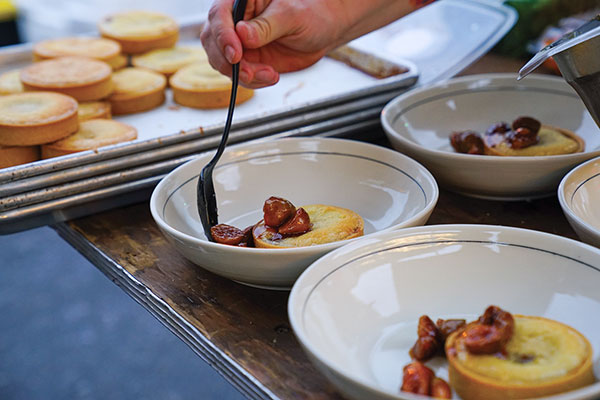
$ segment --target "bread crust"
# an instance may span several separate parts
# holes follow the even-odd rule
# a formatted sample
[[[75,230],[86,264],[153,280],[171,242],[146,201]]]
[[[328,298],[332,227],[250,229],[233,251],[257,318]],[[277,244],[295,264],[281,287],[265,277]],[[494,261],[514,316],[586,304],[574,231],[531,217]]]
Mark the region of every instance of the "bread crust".
[[[125,54],[140,54],[156,49],[173,47],[177,43],[179,36],[179,32],[174,32],[165,37],[157,38],[150,38],[145,40],[135,39],[131,39],[111,37],[107,35],[102,35],[104,36],[116,40],[120,43]]]
[[[114,73],[113,78],[115,87],[113,93],[108,99],[111,105],[111,110],[113,115],[118,115],[127,114],[145,111],[155,108],[164,103],[165,99],[166,78],[162,74],[142,68],[132,67],[128,67]]]
[[[78,112],[78,118],[80,122],[86,121],[87,120],[100,118],[107,119],[111,119],[111,106],[109,102],[105,101],[95,101],[91,102],[83,102],[79,103]]]
[[[477,399],[496,400],[523,399],[547,396],[571,390],[585,386],[594,382],[592,358],[592,348],[586,338],[574,329],[562,323],[541,317],[514,315],[516,324],[526,320],[542,326],[550,337],[554,335],[575,335],[581,342],[583,355],[577,365],[563,375],[556,377],[524,382],[503,382],[469,369],[462,359],[461,352],[465,353],[467,349],[462,349],[461,336],[465,328],[451,334],[446,343],[445,348],[449,366],[449,378],[450,384],[463,400],[473,400]],[[501,361],[504,366],[510,366],[509,361]],[[477,361],[479,356],[470,355],[471,359]],[[507,354],[507,359],[511,359],[511,354]],[[515,363],[515,367],[521,364]]]
[[[154,12],[142,11],[129,11],[111,15],[103,19],[98,26],[102,36],[119,42],[122,48],[122,52],[128,54],[139,54],[155,49],[173,47],[177,42],[179,35],[179,29],[177,24],[173,19],[166,15]]]
[[[78,130],[78,119],[77,114],[78,104],[73,98],[62,94],[50,92],[26,92],[0,97],[0,145],[7,146],[29,146],[52,142],[65,137]]]
[[[173,100],[177,103],[181,105],[194,108],[207,109],[224,108],[229,105],[231,90],[231,80],[216,71],[206,62],[200,63],[194,63],[180,69],[172,76],[169,81],[173,94]],[[240,104],[252,98],[254,90],[239,86],[237,91],[236,104]]]
[[[80,101],[91,101],[103,99],[113,91],[113,84],[111,78],[112,68],[105,62],[83,57],[60,57],[35,63],[23,69],[19,74],[25,90],[42,91],[52,91],[68,95]]]
[[[312,228],[307,233],[278,240],[270,240],[265,230],[264,221],[260,221],[253,229],[253,234],[255,247],[260,248],[285,248],[310,246],[355,238],[363,235],[364,231],[364,221],[358,214],[345,208],[327,205],[318,204],[316,205],[308,205],[303,207],[310,217]]]
[[[106,62],[120,55],[121,51],[121,47],[119,43],[113,40],[105,38],[87,37],[64,37],[66,38],[51,39],[42,41],[35,44],[33,48],[33,52],[34,60],[38,61],[68,56],[75,56],[92,58]]]
[[[107,60],[105,60],[106,63],[110,65],[114,72],[115,71],[116,71],[126,67],[128,63],[128,58],[126,55],[120,54],[116,56]]]
[[[132,56],[132,65],[136,67],[143,67],[163,74],[168,78],[178,70],[190,64],[197,62],[207,62],[207,56],[204,50],[200,47],[172,47],[174,48],[157,49],[138,55]]]
[[[20,79],[20,69],[10,71],[0,74],[0,95],[5,95],[17,93],[21,93],[25,90],[22,83]]]
[[[40,159],[40,146],[14,146],[8,147],[0,146],[0,168],[5,168],[28,163],[36,161]]]
[[[88,150],[93,150],[101,147],[133,140],[137,138],[137,130],[132,126],[117,121],[106,119],[92,119],[81,123],[79,129],[76,133],[58,141],[41,146],[42,158],[48,158],[65,155]]]

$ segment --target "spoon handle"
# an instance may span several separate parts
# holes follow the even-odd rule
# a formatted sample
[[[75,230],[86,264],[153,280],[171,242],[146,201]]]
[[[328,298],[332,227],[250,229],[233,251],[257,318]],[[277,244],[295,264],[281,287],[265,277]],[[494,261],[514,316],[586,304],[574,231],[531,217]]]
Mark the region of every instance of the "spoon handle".
[[[237,63],[232,65],[232,84],[231,93],[228,111],[223,134],[215,155],[213,159],[218,161],[225,149],[231,127],[239,81],[239,63]],[[247,0],[235,0],[232,13],[234,26],[243,19],[247,2]],[[217,208],[216,203],[216,198],[212,197],[209,201],[212,203],[213,207],[209,207],[209,210],[215,209],[215,211],[210,217],[211,226],[218,224],[218,217],[216,213]]]
[[[227,143],[232,122],[239,79],[239,63],[232,65],[232,80],[230,101],[226,120],[222,137],[215,154],[206,166],[202,170],[199,179],[197,189],[198,196],[197,199],[199,216],[203,226],[206,236],[209,241],[213,241],[210,228],[218,224],[218,209],[212,174],[217,163],[224,151]],[[233,7],[232,16],[235,24],[243,19],[247,0],[236,0]]]
[[[238,21],[244,20],[243,19],[245,12],[247,1],[248,0],[235,0],[233,7],[233,11],[232,13],[234,26],[234,28]]]

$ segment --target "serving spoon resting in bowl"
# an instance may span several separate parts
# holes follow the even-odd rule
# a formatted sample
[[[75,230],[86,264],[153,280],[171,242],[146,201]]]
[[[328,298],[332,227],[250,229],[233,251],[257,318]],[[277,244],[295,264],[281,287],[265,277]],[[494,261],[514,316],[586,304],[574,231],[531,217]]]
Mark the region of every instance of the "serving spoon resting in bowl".
[[[227,117],[224,128],[223,134],[221,140],[214,156],[203,168],[199,177],[197,188],[197,203],[199,216],[203,226],[206,237],[210,241],[214,241],[211,234],[211,227],[218,225],[218,210],[213,181],[213,171],[224,151],[226,146],[231,126],[235,104],[237,91],[239,80],[239,63],[232,64],[232,81],[231,94]],[[233,18],[234,26],[243,19],[245,11],[247,0],[235,0],[233,7]]]

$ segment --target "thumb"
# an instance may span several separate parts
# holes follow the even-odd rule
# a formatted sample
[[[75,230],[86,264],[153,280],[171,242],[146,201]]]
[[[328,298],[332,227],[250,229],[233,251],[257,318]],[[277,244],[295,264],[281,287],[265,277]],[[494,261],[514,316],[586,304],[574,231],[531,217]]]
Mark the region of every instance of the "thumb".
[[[236,31],[244,47],[250,49],[254,49],[262,47],[286,35],[290,27],[285,24],[283,16],[281,13],[267,9],[260,15],[248,21],[240,21],[236,26]]]

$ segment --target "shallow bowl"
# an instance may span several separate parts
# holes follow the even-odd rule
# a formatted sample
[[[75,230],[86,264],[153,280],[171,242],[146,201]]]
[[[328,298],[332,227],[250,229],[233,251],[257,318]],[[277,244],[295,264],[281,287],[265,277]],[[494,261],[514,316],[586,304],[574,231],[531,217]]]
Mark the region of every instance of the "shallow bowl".
[[[243,229],[261,220],[264,201],[271,196],[285,197],[297,206],[313,204],[327,204],[351,209],[363,217],[365,237],[377,232],[425,224],[438,199],[438,188],[433,176],[421,165],[408,157],[387,148],[350,140],[317,138],[295,138],[232,146],[227,149],[214,171],[214,180],[219,212],[219,222],[229,224]],[[196,201],[196,189],[199,173],[214,154],[210,152],[177,168],[164,178],[156,187],[150,201],[152,216],[165,235],[184,256],[197,265],[222,276],[251,285],[273,288],[290,288],[294,281],[309,264],[324,254],[349,242],[349,240],[298,248],[277,249],[244,248],[208,242],[198,215]]]
[[[409,350],[416,340],[418,320],[421,315],[429,315],[434,321],[438,318],[464,318],[471,322],[490,305],[496,305],[512,313],[547,317],[570,325],[586,336],[592,345],[595,376],[600,377],[600,283],[600,249],[566,238],[530,230],[497,226],[475,225],[438,225],[417,227],[379,234],[355,242],[329,253],[312,264],[297,280],[289,296],[288,311],[291,325],[300,343],[314,364],[349,398],[379,400],[424,398],[400,391],[404,366],[410,362]],[[600,394],[600,382],[559,396],[555,399],[596,399]],[[446,358],[437,357],[426,363],[441,377],[448,380]]]
[[[558,189],[558,196],[560,204],[567,219],[581,240],[600,248],[600,158],[595,158],[584,163],[576,167],[567,174],[562,180]]]
[[[514,200],[542,197],[555,194],[561,179],[574,166],[586,160],[600,155],[600,131],[575,91],[562,78],[540,75],[531,75],[519,82],[514,74],[484,74],[457,78],[407,92],[388,103],[382,112],[381,120],[386,133],[394,148],[422,163],[432,172],[441,186],[466,195],[491,199]],[[456,153],[450,145],[449,136],[454,131],[474,130],[483,133],[490,124],[502,121],[511,122],[519,116],[531,116],[546,124],[570,130],[582,137],[586,143],[584,152],[564,155],[509,157],[464,154]]]

